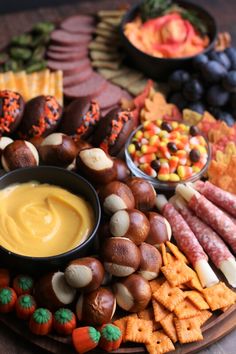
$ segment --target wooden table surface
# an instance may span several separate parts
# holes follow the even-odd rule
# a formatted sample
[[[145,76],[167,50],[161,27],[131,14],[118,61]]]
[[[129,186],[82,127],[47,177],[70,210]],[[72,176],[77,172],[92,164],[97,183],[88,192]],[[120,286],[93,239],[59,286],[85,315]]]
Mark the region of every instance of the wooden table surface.
[[[107,9],[114,8],[122,4],[131,3],[131,4],[137,2],[132,0],[127,1],[117,0],[109,1],[111,0],[81,0],[76,4],[59,6],[52,8],[48,7],[32,10],[3,15],[0,16],[0,48],[6,44],[11,36],[29,30],[36,21],[45,20],[59,21],[63,18],[70,15],[81,12],[86,13],[94,13],[100,9]],[[232,34],[233,43],[236,47],[236,28],[235,24],[236,20],[236,0],[194,0],[196,1],[191,1],[203,6],[211,12],[216,19],[219,26],[219,30],[224,31],[228,31]],[[0,354],[41,354],[46,353],[23,339],[17,335],[9,331],[10,330],[0,323]],[[236,354],[236,330],[232,331],[232,332],[215,344],[206,349],[198,353],[202,354]]]

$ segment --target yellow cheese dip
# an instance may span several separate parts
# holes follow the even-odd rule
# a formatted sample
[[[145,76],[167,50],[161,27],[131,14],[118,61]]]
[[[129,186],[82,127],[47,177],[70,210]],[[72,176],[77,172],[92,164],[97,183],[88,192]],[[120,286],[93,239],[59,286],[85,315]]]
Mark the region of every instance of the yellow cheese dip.
[[[94,214],[90,205],[83,198],[73,194],[66,190],[57,186],[46,184],[39,184],[35,182],[16,184],[0,190],[0,245],[8,250],[21,255],[41,257],[57,255],[70,250],[74,248],[86,240],[94,225]]]

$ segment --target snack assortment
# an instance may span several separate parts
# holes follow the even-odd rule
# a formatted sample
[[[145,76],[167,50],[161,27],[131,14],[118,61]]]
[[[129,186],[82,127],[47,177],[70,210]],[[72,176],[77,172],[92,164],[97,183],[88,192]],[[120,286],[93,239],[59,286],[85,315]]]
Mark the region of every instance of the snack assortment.
[[[97,246],[83,257],[73,259],[59,270],[39,273],[37,277],[31,274],[10,273],[7,268],[0,268],[0,313],[14,312],[20,321],[24,320],[32,333],[39,336],[48,335],[65,336],[78,354],[99,349],[110,353],[126,345],[143,345],[149,354],[166,353],[185,344],[203,340],[205,322],[213,320],[236,303],[236,294],[232,288],[236,288],[236,184],[234,176],[236,157],[236,124],[228,117],[215,120],[200,102],[205,92],[199,80],[184,71],[174,72],[169,81],[172,92],[168,100],[157,89],[156,84],[126,64],[119,41],[119,26],[125,10],[106,10],[97,12],[97,22],[94,16],[78,14],[66,18],[56,28],[50,23],[38,23],[30,32],[16,37],[0,60],[3,73],[0,73],[0,147],[1,167],[7,172],[18,168],[42,165],[52,165],[71,170],[87,179],[97,191],[102,211],[102,220],[98,230]],[[201,52],[208,44],[209,39],[199,21],[180,7],[173,7],[172,2],[147,0],[142,6],[142,17],[126,25],[126,34],[139,49],[159,57],[173,57],[173,45],[176,58]],[[202,55],[196,57],[194,64],[206,81],[212,81],[217,90],[224,88],[225,99],[234,110],[234,70],[235,54],[227,34],[221,35],[217,45],[221,52],[212,51],[208,56]],[[160,194],[150,181],[168,184],[167,191],[175,195],[170,198]],[[41,246],[33,251],[33,256],[55,255]],[[71,218],[63,221],[63,225],[73,225],[74,214],[82,210],[79,204],[77,210],[74,206]],[[58,187],[55,198],[70,205],[69,192],[63,199]],[[35,192],[25,189],[25,199],[34,204]],[[217,62],[224,69],[209,73],[212,62]],[[54,252],[63,253],[63,237],[59,245],[53,244]],[[91,212],[89,208],[85,222],[92,223]],[[123,157],[125,149],[133,165]],[[137,170],[141,173],[142,178],[131,175]],[[42,186],[39,200],[45,199]],[[43,68],[46,54],[48,69]],[[31,218],[26,224],[33,230]],[[11,54],[10,64],[4,61]],[[201,181],[203,174],[209,181]],[[154,36],[153,28],[159,28]],[[218,106],[222,103],[220,94]],[[180,102],[183,97],[187,103]]]
[[[128,151],[135,165],[148,176],[155,178],[161,181],[177,182],[181,180],[185,180],[190,178],[201,171],[207,163],[208,159],[208,147],[205,139],[196,126],[188,126],[180,122],[174,121],[167,121],[158,119],[155,121],[146,121],[133,134],[128,147]]]

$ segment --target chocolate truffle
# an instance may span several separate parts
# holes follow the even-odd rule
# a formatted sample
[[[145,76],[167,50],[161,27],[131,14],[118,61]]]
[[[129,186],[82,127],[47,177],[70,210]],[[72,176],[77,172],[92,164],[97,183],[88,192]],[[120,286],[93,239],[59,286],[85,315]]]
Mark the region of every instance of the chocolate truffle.
[[[55,131],[60,121],[62,113],[62,108],[54,96],[46,96],[42,95],[32,99],[26,104],[23,118],[19,128],[19,135],[24,139],[28,138],[37,137],[44,137]]]
[[[93,133],[96,126],[100,118],[100,108],[97,102],[93,100],[91,101],[87,98],[80,98],[73,101],[67,108],[63,117],[61,126],[60,131],[66,134],[71,135],[77,134],[76,135],[81,138],[86,139]]]
[[[22,96],[18,93],[13,91],[7,90],[1,90],[0,93],[0,136],[4,135],[8,135],[14,132],[20,123],[21,120],[23,115],[24,107],[24,102]]]
[[[94,137],[92,142],[94,146],[98,146],[111,155],[114,156],[119,153],[119,152],[127,141],[128,137],[132,131],[134,126],[133,114],[128,111],[123,111],[119,108],[115,108],[108,113],[99,123],[95,132]]]

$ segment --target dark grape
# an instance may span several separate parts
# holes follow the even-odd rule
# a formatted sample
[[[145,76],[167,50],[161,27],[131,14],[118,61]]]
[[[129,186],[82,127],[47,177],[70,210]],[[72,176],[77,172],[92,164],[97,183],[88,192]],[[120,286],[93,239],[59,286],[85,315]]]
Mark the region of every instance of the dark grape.
[[[229,71],[223,79],[222,82],[223,88],[229,92],[236,92],[236,70],[231,70],[233,71]]]
[[[200,100],[203,94],[204,90],[202,85],[200,81],[196,79],[194,79],[189,81],[184,85],[183,90],[183,94],[184,98],[192,102],[195,102]]]
[[[213,106],[220,107],[225,105],[229,99],[229,93],[222,88],[218,85],[213,85],[215,86],[210,87],[208,91],[207,92],[206,99],[208,104]]]
[[[211,106],[209,106],[207,110],[208,110],[217,120],[220,115],[222,111],[221,110],[219,107]]]
[[[232,47],[228,48],[226,48],[225,51],[226,55],[227,55],[231,63],[231,68],[232,70],[236,70],[236,48]]]
[[[192,110],[201,114],[203,114],[205,110],[205,106],[204,105],[201,101],[196,101],[198,102],[192,102],[188,104],[188,108]]]
[[[236,120],[236,109],[232,109],[231,111],[230,109],[230,112],[235,120]]]
[[[177,92],[172,94],[168,97],[168,102],[169,102],[176,105],[180,110],[182,110],[188,106],[188,104],[186,100],[184,98],[182,94],[183,93]]]
[[[170,76],[168,81],[169,83],[170,89],[174,91],[180,91],[185,83],[190,79],[190,76],[188,72],[183,70],[176,70],[178,71],[174,71]]]
[[[235,121],[232,115],[228,112],[226,112],[222,111],[219,116],[218,118],[226,123],[227,125],[232,126],[234,126],[232,125],[236,122]]]
[[[231,66],[231,63],[227,55],[225,54],[227,53],[221,52],[211,51],[209,54],[209,58],[212,60],[216,61],[222,65],[227,69],[225,70],[229,70]]]
[[[227,72],[224,66],[219,63],[216,61],[213,60],[208,62],[207,61],[206,65],[202,66],[201,73],[202,71],[203,78],[207,81],[205,82],[215,83],[219,82],[226,74]]]
[[[193,65],[196,70],[202,69],[200,68],[208,62],[208,58],[205,54],[201,54],[199,55],[193,59]]]

